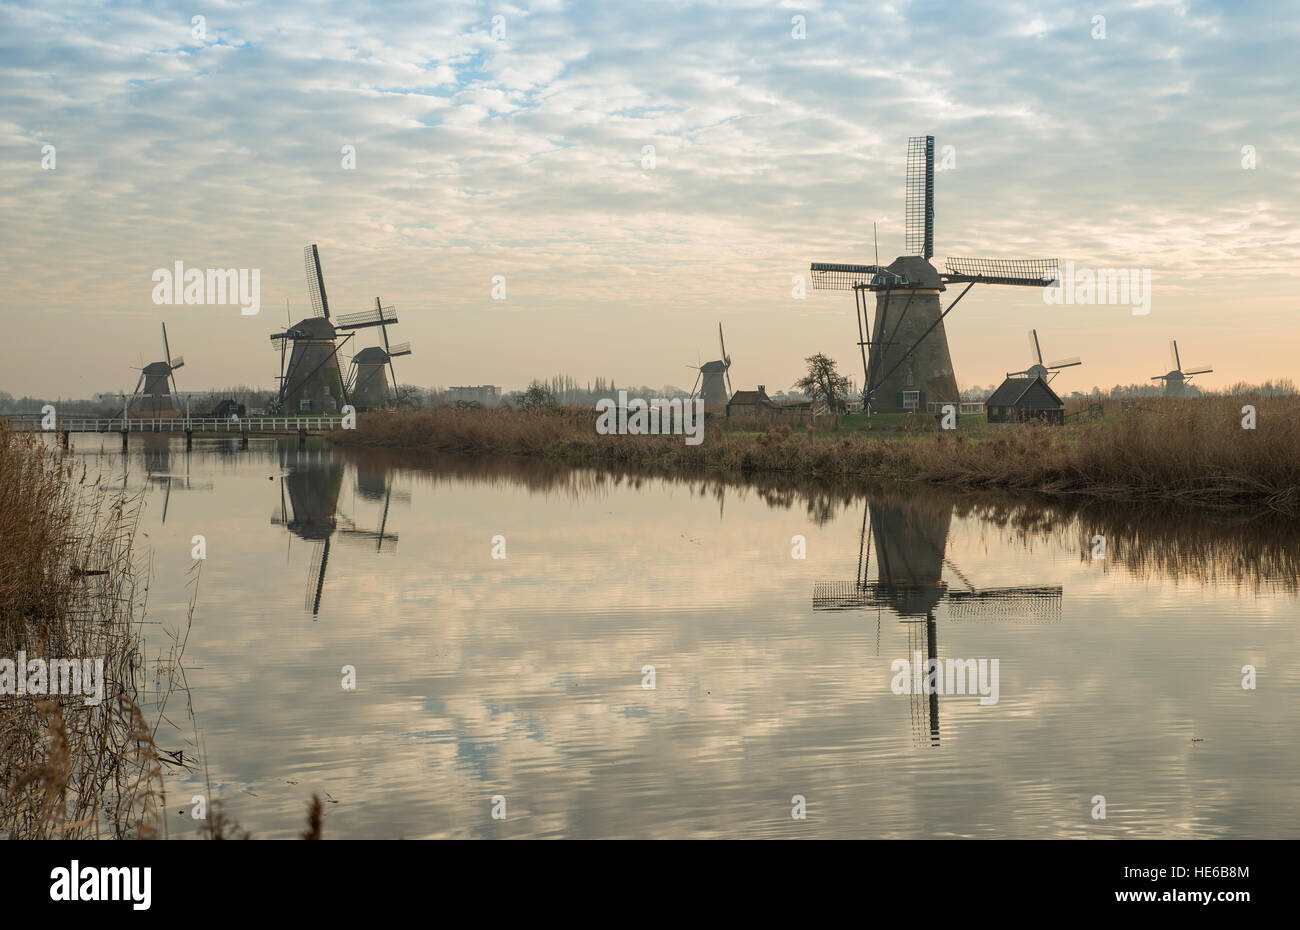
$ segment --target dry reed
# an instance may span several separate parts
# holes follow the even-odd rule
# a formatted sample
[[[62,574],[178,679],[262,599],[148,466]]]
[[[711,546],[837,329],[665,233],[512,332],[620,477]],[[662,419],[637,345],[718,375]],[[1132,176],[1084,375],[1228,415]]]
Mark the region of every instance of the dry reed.
[[[496,455],[538,456],[571,464],[656,470],[715,469],[747,475],[787,473],[808,477],[912,480],[968,489],[1007,489],[1120,501],[1154,500],[1223,508],[1249,507],[1289,514],[1300,512],[1300,400],[1291,397],[1150,399],[1129,410],[1058,428],[1032,424],[947,433],[935,430],[894,438],[878,438],[859,430],[797,430],[774,428],[764,433],[727,432],[723,420],[709,420],[702,445],[686,446],[682,436],[597,435],[593,410],[578,408],[533,411],[447,408],[377,412],[361,417],[357,429],[331,437],[337,445]],[[1243,403],[1257,407],[1257,429],[1242,429]]]
[[[160,834],[164,799],[158,755],[150,729],[136,703],[141,662],[137,624],[139,608],[132,551],[140,510],[140,497],[102,487],[68,457],[31,433],[19,433],[0,423],[0,658],[15,660],[20,650],[30,658],[103,658],[104,697],[100,705],[85,705],[82,695],[9,695],[0,697],[0,837],[31,838],[153,837]]]

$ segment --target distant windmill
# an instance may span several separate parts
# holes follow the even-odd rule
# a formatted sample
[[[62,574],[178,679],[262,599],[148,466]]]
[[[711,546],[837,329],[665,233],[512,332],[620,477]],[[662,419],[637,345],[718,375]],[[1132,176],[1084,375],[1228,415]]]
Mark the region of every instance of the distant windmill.
[[[1041,378],[1049,384],[1054,378],[1059,369],[1081,365],[1080,357],[1076,356],[1051,363],[1044,364],[1036,330],[1030,330],[1029,341],[1032,363],[1029,368],[1023,371],[1006,373],[1008,378],[1023,376],[1030,379]]]
[[[1188,383],[1193,375],[1210,373],[1214,370],[1208,366],[1190,366],[1184,370],[1179,356],[1176,340],[1172,340],[1170,346],[1170,355],[1173,367],[1167,374],[1153,376],[1150,380],[1163,380],[1165,384],[1165,396],[1183,397],[1188,395]]]
[[[281,356],[280,390],[273,408],[288,413],[337,413],[349,400],[338,360],[338,330],[349,330],[343,338],[344,345],[352,336],[352,330],[398,322],[395,311],[389,306],[338,316],[335,322],[331,317],[317,246],[313,244],[304,249],[306,272],[313,315],[285,330],[270,336],[273,345]]]
[[[721,359],[695,366],[698,373],[691,394],[693,400],[702,381],[702,394],[706,412],[724,412],[731,395],[731,385],[729,377],[730,358],[726,351],[721,322],[719,325],[719,334]]]
[[[941,273],[929,262],[933,255],[934,189],[934,136],[909,138],[906,173],[905,218],[905,254],[888,266],[817,263],[811,264],[811,283],[815,289],[853,290],[865,380],[864,398],[869,412],[898,412],[960,401],[943,320],[976,282],[1029,287],[1047,287],[1058,278],[1057,260],[999,260],[948,258]],[[947,284],[967,284],[945,310],[938,299]],[[874,324],[867,330],[867,292],[876,294]]]
[[[180,405],[176,393],[174,371],[185,364],[182,356],[171,359],[165,324],[162,327],[165,360],[144,365],[127,409],[139,416],[152,417],[172,417],[180,415]],[[142,403],[136,405],[137,397]]]
[[[381,407],[396,399],[398,384],[392,362],[393,358],[412,354],[410,343],[390,344],[386,326],[397,322],[395,308],[382,306],[380,299],[376,297],[374,314],[378,316],[384,347],[367,347],[353,357],[348,387],[348,392],[355,406],[359,409]],[[390,395],[388,379],[384,372],[385,366],[392,377]]]

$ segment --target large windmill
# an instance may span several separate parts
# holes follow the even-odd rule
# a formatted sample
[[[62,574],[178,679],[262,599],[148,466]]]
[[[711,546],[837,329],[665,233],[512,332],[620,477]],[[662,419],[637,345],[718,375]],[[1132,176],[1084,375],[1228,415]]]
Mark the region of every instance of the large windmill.
[[[137,416],[154,418],[165,417],[175,417],[181,415],[181,406],[176,390],[174,372],[185,364],[182,356],[171,359],[165,323],[162,327],[164,354],[164,360],[151,363],[143,367],[131,399],[127,406],[129,412]]]
[[[692,399],[696,398],[697,389],[702,388],[700,395],[704,402],[705,413],[724,413],[731,396],[731,386],[729,376],[731,361],[725,349],[721,322],[719,323],[720,359],[707,362],[698,366],[687,366],[696,368],[698,373],[691,394]]]
[[[811,264],[811,281],[814,289],[853,290],[865,378],[864,401],[868,412],[895,412],[927,409],[960,401],[943,320],[975,283],[1047,288],[1058,278],[1057,260],[1004,260],[947,258],[942,273],[930,263],[933,253],[934,189],[934,136],[922,136],[909,139],[906,174],[905,246],[908,253],[887,266],[820,263]],[[967,285],[945,309],[940,306],[940,295],[950,283]],[[876,294],[874,320],[867,330],[867,292]]]
[[[344,345],[357,329],[398,322],[392,307],[381,307],[331,318],[317,246],[313,243],[304,249],[308,288],[313,314],[284,331],[270,336],[273,346],[281,355],[280,389],[274,408],[287,413],[336,414],[349,401],[338,359],[338,330],[348,331],[341,341]]]
[[[1062,587],[1058,585],[976,587],[945,554],[954,507],[949,501],[923,499],[905,502],[869,500],[864,510],[856,580],[814,584],[813,610],[875,609],[892,611],[900,621],[909,623],[909,652],[919,655],[923,662],[940,659],[935,611],[944,603],[948,618],[1056,620],[1061,616]],[[912,717],[919,734],[932,745],[939,744],[939,694],[912,694]],[[873,541],[876,549],[876,581],[870,580]],[[944,576],[945,566],[961,587],[950,587]]]
[[[410,343],[390,344],[387,331],[388,324],[397,322],[395,308],[383,306],[380,299],[376,297],[374,314],[378,316],[384,347],[369,347],[362,350],[353,357],[348,386],[348,392],[355,406],[359,409],[381,407],[396,400],[398,384],[392,362],[393,358],[412,354]],[[391,375],[391,394],[388,375]],[[386,366],[389,371],[387,376],[384,370]]]
[[[1008,378],[1019,377],[1024,377],[1029,379],[1040,378],[1046,383],[1050,383],[1062,368],[1077,366],[1082,364],[1081,359],[1077,356],[1072,357],[1051,363],[1044,363],[1036,329],[1029,332],[1029,344],[1032,362],[1030,367],[1023,371],[1006,373]]]
[[[1191,366],[1183,368],[1178,351],[1176,340],[1172,340],[1170,344],[1170,357],[1174,367],[1165,374],[1154,376],[1150,380],[1161,380],[1165,382],[1165,396],[1183,397],[1188,395],[1189,382],[1192,376],[1213,372],[1212,368],[1208,366]]]

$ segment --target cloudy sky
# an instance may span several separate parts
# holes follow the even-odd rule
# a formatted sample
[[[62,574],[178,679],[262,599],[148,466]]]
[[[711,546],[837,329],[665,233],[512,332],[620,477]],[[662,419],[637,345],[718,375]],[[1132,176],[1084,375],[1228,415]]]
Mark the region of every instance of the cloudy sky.
[[[902,253],[904,159],[908,135],[933,134],[952,159],[936,180],[936,256],[1067,257],[1081,267],[1150,268],[1154,290],[1149,316],[1112,306],[1047,306],[1038,290],[977,287],[953,314],[948,327],[959,384],[989,384],[1028,362],[1025,331],[1036,326],[1047,356],[1082,355],[1085,365],[1060,376],[1065,391],[1143,380],[1167,369],[1168,339],[1177,336],[1184,360],[1215,365],[1205,385],[1300,375],[1300,339],[1293,321],[1300,285],[1300,74],[1295,65],[1300,9],[1295,3],[698,3],[353,3],[0,3],[0,305],[5,315],[0,391],[67,397],[132,387],[138,365],[160,356],[160,320],[188,364],[177,377],[183,391],[240,383],[272,387],[279,366],[267,336],[307,310],[301,247],[319,243],[331,305],[340,312],[393,302],[416,354],[398,362],[401,381],[430,385],[494,383],[509,389],[553,373],[690,387],[689,363],[716,357],[717,323],[725,325],[734,387],[786,388],[801,372],[803,356],[824,350],[859,378],[851,295],[816,290],[797,300],[792,279],[815,261],[871,262],[875,222],[883,261]],[[179,260],[187,267],[260,269],[263,310],[251,317],[230,306],[156,306],[152,273]],[[506,299],[492,299],[494,277],[504,276]],[[355,168],[344,168],[344,146],[355,146]],[[347,353],[374,340],[365,330]]]

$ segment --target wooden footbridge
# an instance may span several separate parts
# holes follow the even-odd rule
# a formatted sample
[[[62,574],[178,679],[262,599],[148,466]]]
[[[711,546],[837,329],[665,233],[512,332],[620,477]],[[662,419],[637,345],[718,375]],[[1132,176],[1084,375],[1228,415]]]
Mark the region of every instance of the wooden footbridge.
[[[336,416],[275,416],[243,418],[159,417],[124,417],[101,418],[72,416],[51,418],[41,414],[18,414],[0,417],[16,429],[31,429],[35,431],[57,433],[63,445],[67,446],[71,433],[119,433],[125,449],[131,433],[159,433],[184,434],[188,447],[195,435],[206,436],[228,435],[240,438],[242,445],[246,446],[249,435],[272,437],[279,436],[296,436],[302,444],[308,436],[343,429],[343,418]]]

